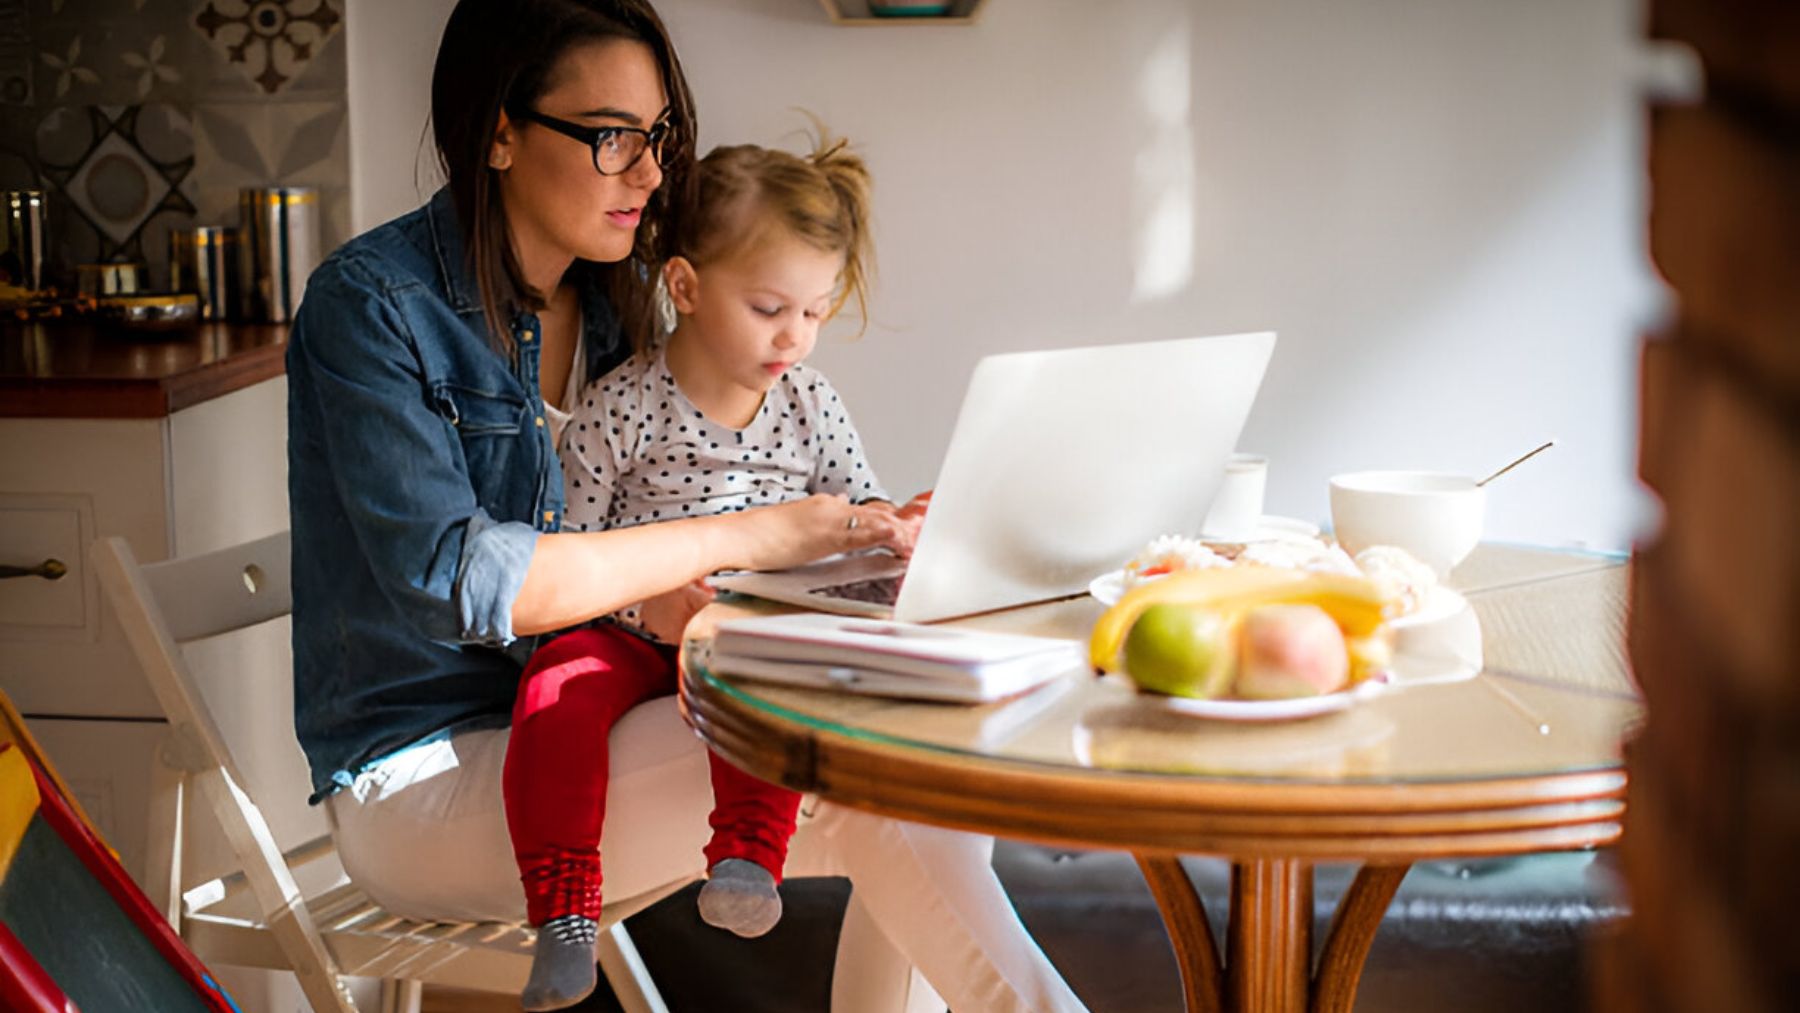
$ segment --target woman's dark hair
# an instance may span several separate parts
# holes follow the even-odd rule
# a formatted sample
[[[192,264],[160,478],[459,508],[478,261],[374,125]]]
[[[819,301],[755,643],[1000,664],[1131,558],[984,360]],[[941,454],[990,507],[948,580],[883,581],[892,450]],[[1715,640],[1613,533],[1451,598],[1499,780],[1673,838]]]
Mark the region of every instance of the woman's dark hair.
[[[436,145],[466,244],[470,269],[480,290],[491,339],[503,354],[513,353],[509,317],[520,309],[540,309],[548,295],[528,286],[511,243],[496,173],[488,161],[501,112],[533,108],[558,61],[573,46],[621,37],[648,45],[661,69],[672,128],[665,152],[664,182],[647,203],[631,252],[621,263],[576,265],[576,269],[593,271],[602,284],[629,340],[638,342],[656,326],[656,280],[684,218],[694,204],[695,116],[686,80],[664,24],[648,0],[460,0],[450,15],[438,51],[432,80],[431,113]]]

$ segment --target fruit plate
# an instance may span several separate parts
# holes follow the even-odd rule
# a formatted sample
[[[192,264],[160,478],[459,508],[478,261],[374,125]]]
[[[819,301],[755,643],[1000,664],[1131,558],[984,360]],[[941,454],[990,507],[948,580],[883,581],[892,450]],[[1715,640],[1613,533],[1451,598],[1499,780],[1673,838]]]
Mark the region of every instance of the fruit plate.
[[[1276,700],[1214,699],[1193,699],[1140,691],[1137,698],[1173,713],[1205,719],[1244,722],[1272,722],[1302,719],[1340,711],[1391,691],[1394,687],[1384,673],[1343,691],[1318,696]],[[1127,682],[1122,676],[1108,676]]]
[[[1457,681],[1475,676],[1482,668],[1482,635],[1475,612],[1464,597],[1446,587],[1432,587],[1425,605],[1414,612],[1390,621],[1395,637],[1391,676],[1394,685],[1413,685]],[[1114,605],[1124,593],[1122,571],[1113,571],[1094,579],[1089,586],[1089,594],[1106,606]]]

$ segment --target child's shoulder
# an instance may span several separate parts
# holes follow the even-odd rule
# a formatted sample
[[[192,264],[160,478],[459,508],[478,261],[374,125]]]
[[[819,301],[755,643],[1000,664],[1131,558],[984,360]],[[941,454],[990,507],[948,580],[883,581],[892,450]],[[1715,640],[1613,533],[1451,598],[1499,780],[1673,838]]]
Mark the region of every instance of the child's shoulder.
[[[782,375],[781,383],[792,399],[809,405],[820,406],[835,404],[838,400],[837,392],[823,372],[803,361],[791,367]]]
[[[661,375],[665,370],[654,348],[638,350],[618,365],[595,380],[590,390],[602,396],[612,398],[641,398],[650,389],[662,380]]]

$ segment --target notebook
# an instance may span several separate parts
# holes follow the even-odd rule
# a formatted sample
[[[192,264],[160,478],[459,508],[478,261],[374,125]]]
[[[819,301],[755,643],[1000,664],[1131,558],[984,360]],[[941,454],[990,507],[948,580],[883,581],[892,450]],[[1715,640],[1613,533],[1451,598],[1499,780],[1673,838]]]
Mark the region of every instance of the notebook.
[[[821,610],[915,622],[939,620],[1079,594],[1094,576],[1117,568],[1153,536],[1172,533],[1197,534],[1249,412],[1275,344],[1274,333],[1258,333],[994,355],[980,360],[971,376],[910,566],[885,552],[845,555],[791,570],[715,575],[713,586]]]
[[[977,631],[817,613],[806,613],[731,620],[718,624],[712,639],[707,664],[720,673],[814,688],[832,688],[874,695],[976,703],[1014,696],[1065,674],[1087,671],[1082,645],[1077,641]]]

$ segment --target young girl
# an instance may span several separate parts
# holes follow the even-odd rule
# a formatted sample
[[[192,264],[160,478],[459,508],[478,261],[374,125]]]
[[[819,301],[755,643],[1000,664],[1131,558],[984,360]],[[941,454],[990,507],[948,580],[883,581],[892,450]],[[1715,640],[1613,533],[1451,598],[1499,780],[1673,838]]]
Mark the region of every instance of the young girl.
[[[876,479],[842,402],[822,375],[804,364],[822,326],[851,298],[864,307],[869,266],[868,171],[842,141],[823,140],[808,158],[751,146],[717,148],[698,164],[699,212],[685,222],[663,275],[678,324],[586,390],[558,439],[566,485],[566,524],[580,531],[597,531],[730,512],[827,493],[843,496],[899,527],[897,551],[909,551],[921,505],[895,510]],[[504,781],[509,828],[539,946],[524,1001],[526,1009],[552,1009],[578,1001],[593,984],[592,948],[601,904],[600,842],[607,778],[606,729],[633,704],[672,689],[680,629],[711,594],[702,586],[693,586],[622,609],[611,622],[567,635],[541,649],[528,665],[518,695]],[[800,796],[755,779],[709,753],[715,801],[699,908],[704,921],[746,937],[761,936],[780,919],[779,883]]]

